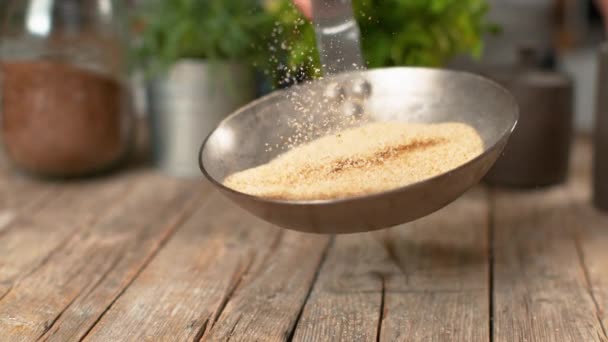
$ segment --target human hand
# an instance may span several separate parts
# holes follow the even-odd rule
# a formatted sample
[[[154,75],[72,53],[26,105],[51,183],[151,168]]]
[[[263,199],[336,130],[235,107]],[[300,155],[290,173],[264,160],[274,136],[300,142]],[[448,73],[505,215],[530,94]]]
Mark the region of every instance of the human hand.
[[[299,9],[307,18],[311,18],[312,14],[312,7],[311,0],[293,0],[295,4]],[[608,1],[608,0],[600,0],[603,1]]]

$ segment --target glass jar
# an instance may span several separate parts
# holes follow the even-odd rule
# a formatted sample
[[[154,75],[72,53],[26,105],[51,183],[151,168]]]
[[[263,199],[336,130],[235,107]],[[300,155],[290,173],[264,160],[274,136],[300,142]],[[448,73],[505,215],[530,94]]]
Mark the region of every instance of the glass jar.
[[[120,7],[121,1],[100,0],[10,0],[1,9],[0,36],[0,62],[2,80],[0,133],[7,157],[19,168],[38,175],[61,177],[81,176],[106,170],[124,160],[131,147],[134,118],[131,109],[126,65],[127,33],[126,11]]]

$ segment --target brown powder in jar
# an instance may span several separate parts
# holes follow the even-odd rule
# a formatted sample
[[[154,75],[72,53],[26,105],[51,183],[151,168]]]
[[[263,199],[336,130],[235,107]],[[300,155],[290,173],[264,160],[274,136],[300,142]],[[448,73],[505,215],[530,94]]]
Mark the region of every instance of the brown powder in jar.
[[[100,170],[110,166],[126,153],[126,131],[131,122],[123,110],[124,90],[118,81],[99,74],[62,63],[47,61],[24,61],[22,62],[3,62],[1,66],[3,80],[2,91],[2,135],[6,152],[10,159],[17,165],[31,172],[55,176],[76,176]]]
[[[318,200],[344,198],[386,191],[418,182],[449,171],[471,160],[483,152],[483,140],[472,127],[461,123],[417,124],[391,122],[389,123],[373,123],[343,131],[339,134],[327,136],[290,150],[264,165],[233,174],[225,179],[224,185],[240,192],[267,198],[289,200]]]

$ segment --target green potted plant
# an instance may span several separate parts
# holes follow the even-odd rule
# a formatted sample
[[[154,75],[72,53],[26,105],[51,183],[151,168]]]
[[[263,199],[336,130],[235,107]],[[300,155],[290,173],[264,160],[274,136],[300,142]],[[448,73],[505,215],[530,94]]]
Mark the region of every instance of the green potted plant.
[[[365,58],[369,68],[406,65],[411,66],[427,66],[436,67],[441,66],[457,55],[464,54],[479,56],[482,50],[483,34],[497,29],[484,19],[488,9],[487,0],[353,0],[353,7],[362,33],[362,47]],[[291,71],[296,69],[310,77],[320,72],[313,27],[293,6],[289,0],[267,0],[267,8],[278,17],[285,28],[282,32],[282,40],[290,43],[284,62]]]
[[[269,59],[268,50],[260,48],[273,27],[274,17],[255,0],[156,0],[141,6],[136,16],[137,22],[141,29],[135,47],[136,62],[146,75],[147,110],[149,117],[154,162],[157,166],[171,174],[181,176],[198,175],[198,168],[196,155],[204,137],[229,113],[255,97],[254,64],[261,64]]]

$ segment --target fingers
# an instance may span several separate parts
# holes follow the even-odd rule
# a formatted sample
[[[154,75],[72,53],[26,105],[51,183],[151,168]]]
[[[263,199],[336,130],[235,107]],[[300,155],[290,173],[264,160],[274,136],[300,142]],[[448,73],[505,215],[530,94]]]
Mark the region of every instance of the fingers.
[[[312,11],[311,0],[294,0],[295,5],[296,5],[305,16],[310,19],[312,16]]]

